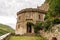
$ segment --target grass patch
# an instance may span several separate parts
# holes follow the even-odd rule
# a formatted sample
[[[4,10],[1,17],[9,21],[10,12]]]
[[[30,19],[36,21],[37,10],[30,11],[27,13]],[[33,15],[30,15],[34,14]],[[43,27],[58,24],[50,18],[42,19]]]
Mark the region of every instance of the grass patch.
[[[11,36],[9,40],[46,40],[48,39],[38,36]]]

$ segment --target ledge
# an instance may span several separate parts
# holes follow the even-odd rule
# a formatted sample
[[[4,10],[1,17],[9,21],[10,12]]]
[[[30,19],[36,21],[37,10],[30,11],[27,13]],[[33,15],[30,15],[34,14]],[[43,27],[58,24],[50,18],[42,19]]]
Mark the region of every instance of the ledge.
[[[37,12],[45,14],[46,12],[46,11],[38,9],[39,8],[27,8],[22,10],[18,12],[17,11],[17,15],[22,14],[20,13],[32,12]]]

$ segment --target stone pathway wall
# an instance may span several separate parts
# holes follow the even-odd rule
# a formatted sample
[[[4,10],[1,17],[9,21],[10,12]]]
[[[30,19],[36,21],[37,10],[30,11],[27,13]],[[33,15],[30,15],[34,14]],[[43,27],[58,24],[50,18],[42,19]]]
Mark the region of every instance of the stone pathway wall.
[[[0,35],[0,40],[3,40],[8,37],[11,33],[6,33],[8,34],[5,34],[1,36]]]

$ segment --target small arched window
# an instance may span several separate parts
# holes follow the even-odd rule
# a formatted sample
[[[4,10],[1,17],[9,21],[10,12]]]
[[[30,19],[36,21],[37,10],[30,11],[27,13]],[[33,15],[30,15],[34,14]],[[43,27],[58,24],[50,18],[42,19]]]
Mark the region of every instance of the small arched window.
[[[40,16],[39,14],[39,18],[40,20]]]
[[[21,19],[20,15],[19,17],[19,21]]]
[[[20,28],[20,24],[19,23],[18,28]]]

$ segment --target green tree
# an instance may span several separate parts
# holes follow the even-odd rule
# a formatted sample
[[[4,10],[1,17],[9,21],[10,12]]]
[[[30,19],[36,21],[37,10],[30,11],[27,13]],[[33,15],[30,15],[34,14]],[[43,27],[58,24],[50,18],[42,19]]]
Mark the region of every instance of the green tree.
[[[49,9],[46,15],[45,20],[49,20],[48,19],[51,21],[55,21],[53,20],[57,21],[59,21],[54,19],[59,19],[60,21],[59,17],[60,19],[60,0],[48,0],[49,3]],[[46,1],[47,1],[47,0],[46,0]]]

